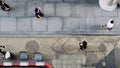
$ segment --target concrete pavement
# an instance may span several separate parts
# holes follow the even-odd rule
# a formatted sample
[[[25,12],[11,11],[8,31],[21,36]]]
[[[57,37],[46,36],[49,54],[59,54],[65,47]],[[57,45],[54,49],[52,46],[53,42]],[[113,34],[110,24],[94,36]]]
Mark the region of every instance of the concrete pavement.
[[[119,7],[115,10],[111,12],[108,12],[103,10],[99,7],[98,0],[6,0],[6,3],[13,7],[13,10],[9,11],[10,12],[5,12],[1,10],[0,11],[0,34],[3,35],[23,35],[27,34],[32,35],[58,35],[79,34],[108,34],[113,35],[113,34],[117,35],[120,34],[119,27],[120,10]],[[100,29],[99,25],[107,22],[110,18],[113,18],[115,21],[115,26],[112,31],[108,31],[107,29],[101,28]],[[34,15],[34,11],[35,7],[39,7],[37,6],[41,7],[42,10],[45,15],[45,17],[40,19],[37,19]]]
[[[43,58],[45,59],[49,59],[53,60],[51,62],[53,66],[53,68],[87,68],[108,68],[112,67],[115,68],[119,68],[120,61],[118,55],[119,57],[120,50],[119,52],[120,48],[119,44],[120,42],[120,37],[118,36],[84,36],[61,36],[57,37],[51,36],[48,37],[44,36],[40,36],[36,35],[38,36],[1,36],[0,39],[0,43],[1,45],[5,45],[7,47],[3,50],[7,50],[14,53],[14,54],[18,56],[19,51],[23,50],[24,51],[28,51],[30,55],[31,60],[33,57],[32,53],[27,49],[31,47],[34,51],[35,49],[43,54]],[[84,41],[82,40],[86,40],[88,43],[88,47],[87,49],[83,51],[79,49],[79,47],[78,43]],[[29,45],[27,44],[33,44],[32,46],[28,47]],[[104,65],[103,63],[105,63],[105,67]]]

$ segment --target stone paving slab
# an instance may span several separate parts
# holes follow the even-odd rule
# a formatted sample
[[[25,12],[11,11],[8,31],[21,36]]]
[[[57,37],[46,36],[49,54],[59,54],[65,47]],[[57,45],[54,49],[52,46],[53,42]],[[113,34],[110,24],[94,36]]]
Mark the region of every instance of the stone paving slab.
[[[120,9],[118,8],[115,10],[111,12],[108,12],[103,10],[99,7],[98,0],[33,0],[6,0],[6,3],[13,7],[13,10],[7,12],[0,10],[1,13],[0,16],[1,23],[0,21],[1,26],[1,30],[0,34],[13,35],[18,35],[22,34],[22,35],[26,34],[37,35],[74,35],[84,35],[82,34],[91,35],[112,35],[119,35],[120,33],[119,26],[119,22],[120,12],[119,14]],[[107,30],[107,29],[99,27],[100,24],[103,24],[107,22],[110,18],[116,19],[115,20],[115,24],[114,28],[110,31]],[[35,14],[34,10],[36,7],[40,7],[42,11],[45,15],[45,17],[40,19],[35,18]],[[25,24],[26,20],[20,21],[20,20],[23,19],[30,18],[31,22],[29,21],[31,23],[26,23],[26,26],[24,23],[24,28],[20,27],[24,22]],[[5,19],[11,20],[9,19],[14,19],[17,21],[13,21],[12,25],[7,24],[7,23],[9,21],[4,21]],[[2,20],[3,21],[6,23],[6,24],[3,24]],[[12,26],[10,27],[6,27],[6,26]],[[5,26],[2,25],[7,25]],[[20,23],[21,22],[23,23]],[[13,32],[10,32],[11,31]]]
[[[16,30],[16,18],[1,18],[1,31],[10,32],[15,32]]]
[[[25,32],[28,31],[28,32],[32,30],[32,26],[31,28],[32,24],[32,19],[30,18],[19,18],[21,19],[17,19],[17,31],[21,31]]]
[[[18,55],[19,51],[23,50],[24,52],[26,49],[26,44],[30,41],[36,41],[38,43],[39,49],[37,48],[43,55],[44,58],[47,59],[52,59],[52,63],[54,67],[52,68],[58,68],[63,67],[61,68],[68,67],[85,68],[90,68],[88,67],[95,68],[97,63],[102,64],[101,62],[104,58],[106,60],[104,61],[108,64],[112,64],[112,62],[109,63],[110,59],[112,60],[118,60],[116,61],[113,62],[118,62],[118,63],[114,63],[117,64],[119,66],[119,59],[118,61],[119,57],[117,57],[117,53],[119,56],[119,49],[120,49],[119,45],[120,41],[119,42],[120,38],[119,36],[87,36],[68,36],[58,37],[50,36],[52,37],[40,36],[29,36],[25,35],[27,36],[0,36],[0,43],[1,45],[5,45],[7,47],[4,50],[10,51],[16,55]],[[79,41],[80,42],[84,40],[86,40],[88,43],[88,47],[85,51],[84,49],[83,51],[79,49],[79,45],[77,45]],[[55,50],[58,50],[60,46],[61,47],[64,49],[63,52],[59,53]],[[68,50],[71,49],[70,51],[72,51],[75,53],[70,53],[65,51]],[[89,48],[92,46],[99,46],[93,49]],[[74,49],[79,50],[76,52],[74,52]],[[94,51],[95,49],[99,49],[99,51]],[[65,48],[63,47],[68,46],[70,47]],[[92,49],[89,51],[87,51],[87,49]],[[109,56],[113,55],[112,56],[112,57]],[[104,51],[105,53],[102,52]],[[110,65],[106,65],[108,66]],[[78,48],[75,48],[76,47]],[[56,49],[53,49],[54,48]],[[116,59],[115,58],[116,56]]]

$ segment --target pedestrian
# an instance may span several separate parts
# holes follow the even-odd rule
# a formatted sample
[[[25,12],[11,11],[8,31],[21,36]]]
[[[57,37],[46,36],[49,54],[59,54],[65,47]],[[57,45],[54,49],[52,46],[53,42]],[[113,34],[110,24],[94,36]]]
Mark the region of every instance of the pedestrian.
[[[101,27],[105,27],[109,30],[113,30],[112,29],[114,25],[114,20],[112,19],[111,18],[108,22],[108,23],[100,25]]]
[[[1,9],[5,11],[10,11],[11,9],[11,7],[3,1],[1,0],[0,3]]]
[[[81,50],[85,50],[87,47],[87,42],[85,41],[81,42],[83,43],[79,43],[80,48]]]
[[[8,51],[4,51],[1,49],[0,48],[0,52],[3,56],[2,57],[6,59],[10,59],[11,57],[11,53]]]
[[[40,7],[36,7],[38,8],[35,8],[35,16],[38,18],[42,18],[44,15],[42,12]]]

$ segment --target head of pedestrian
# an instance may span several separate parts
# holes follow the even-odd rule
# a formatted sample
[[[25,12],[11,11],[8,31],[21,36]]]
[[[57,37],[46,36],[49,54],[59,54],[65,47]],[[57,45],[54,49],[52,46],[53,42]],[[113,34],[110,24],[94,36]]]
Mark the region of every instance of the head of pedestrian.
[[[2,1],[0,1],[0,6],[4,6],[2,5],[6,4]]]
[[[87,47],[87,43],[88,42],[84,41],[80,43],[79,44],[81,50],[85,50]]]
[[[111,20],[110,23],[113,24],[114,22],[114,20]]]

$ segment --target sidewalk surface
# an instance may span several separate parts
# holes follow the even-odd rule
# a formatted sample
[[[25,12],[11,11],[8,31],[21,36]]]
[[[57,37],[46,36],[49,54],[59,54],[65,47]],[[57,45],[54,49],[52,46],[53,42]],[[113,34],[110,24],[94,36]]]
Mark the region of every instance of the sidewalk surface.
[[[43,55],[44,60],[45,59],[49,59],[53,60],[51,62],[53,66],[53,68],[119,68],[120,66],[120,58],[119,60],[120,52],[120,36],[86,36],[78,36],[54,37],[44,37],[40,36],[36,35],[38,36],[32,36],[10,37],[2,37],[1,35],[0,39],[0,43],[1,45],[5,45],[7,47],[3,50],[9,51],[13,53],[18,56],[20,50],[21,51],[27,51],[32,55],[31,51],[29,51],[30,47],[32,47],[32,50],[40,51]],[[84,41],[85,39],[88,43],[88,47],[87,49],[83,51],[79,49],[79,47],[78,43]],[[31,59],[33,59],[32,56]],[[103,64],[104,63],[106,64]]]
[[[120,34],[120,29],[119,25],[120,17],[120,11],[119,7],[115,10],[111,12],[108,12],[103,10],[99,7],[98,0],[6,0],[6,3],[13,7],[13,10],[9,11],[10,12],[5,12],[0,9],[0,34],[7,35],[23,35],[27,34],[36,35],[45,35],[43,34],[50,35],[48,34],[55,35],[60,35],[77,34],[112,34],[110,35],[115,34],[115,35]],[[99,25],[107,22],[110,18],[113,18],[115,21],[115,28],[114,26],[113,30],[109,31],[107,29],[101,28],[100,29]],[[41,7],[42,10],[45,15],[45,17],[40,19],[37,19],[34,15],[34,11],[35,7],[39,7],[37,6]]]

